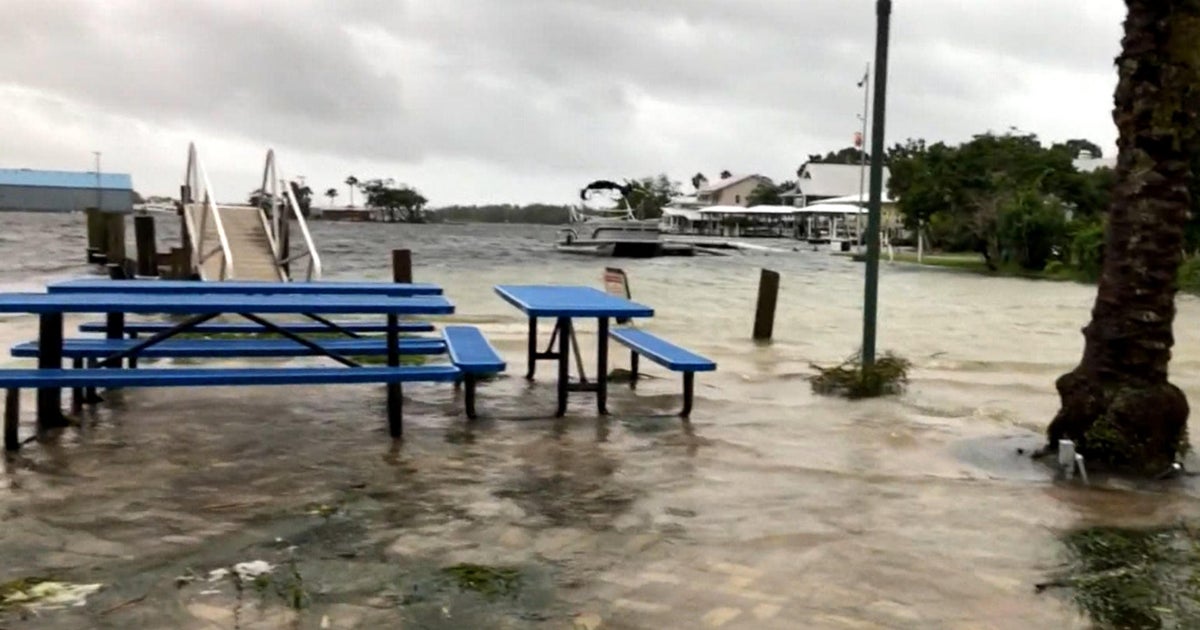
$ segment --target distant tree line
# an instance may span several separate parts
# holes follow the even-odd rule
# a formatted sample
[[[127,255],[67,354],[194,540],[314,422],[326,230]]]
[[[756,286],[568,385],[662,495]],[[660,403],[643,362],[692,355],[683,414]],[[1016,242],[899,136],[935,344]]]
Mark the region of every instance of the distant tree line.
[[[570,207],[563,205],[540,204],[519,205],[509,204],[492,204],[490,205],[456,205],[439,208],[426,213],[426,219],[430,222],[463,222],[496,223],[539,224],[557,225],[567,223],[571,213]]]

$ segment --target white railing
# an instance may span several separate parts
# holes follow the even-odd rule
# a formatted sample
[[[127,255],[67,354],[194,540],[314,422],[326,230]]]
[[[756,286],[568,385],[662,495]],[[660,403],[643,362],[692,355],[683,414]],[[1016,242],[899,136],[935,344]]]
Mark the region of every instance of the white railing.
[[[289,182],[278,174],[273,148],[267,153],[260,190],[263,199],[267,200],[271,206],[269,216],[261,216],[268,238],[277,268],[284,280],[291,281],[294,276],[289,272],[291,263],[307,258],[308,262],[305,275],[306,281],[319,280],[322,274],[321,260],[308,226]],[[299,227],[306,249],[295,255],[290,255],[290,222],[294,219]]]
[[[191,248],[191,261],[193,268],[202,273],[204,264],[214,255],[221,255],[220,280],[233,279],[233,255],[216,200],[206,172],[200,160],[194,143],[189,143],[187,170],[185,178],[188,198],[181,200],[184,204],[184,216]],[[206,245],[214,245],[206,241],[207,229],[210,216],[215,225],[218,241],[210,250],[205,250]],[[198,225],[193,213],[188,210],[187,206],[196,204],[198,197],[201,208],[201,217]]]

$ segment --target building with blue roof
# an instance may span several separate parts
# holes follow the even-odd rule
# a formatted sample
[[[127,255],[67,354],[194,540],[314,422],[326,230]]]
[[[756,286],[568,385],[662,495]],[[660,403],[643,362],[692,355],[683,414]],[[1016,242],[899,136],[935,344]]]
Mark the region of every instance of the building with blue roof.
[[[131,212],[133,207],[133,192],[132,179],[130,174],[33,170],[29,169],[0,169],[0,211],[80,211],[93,207],[112,212]]]

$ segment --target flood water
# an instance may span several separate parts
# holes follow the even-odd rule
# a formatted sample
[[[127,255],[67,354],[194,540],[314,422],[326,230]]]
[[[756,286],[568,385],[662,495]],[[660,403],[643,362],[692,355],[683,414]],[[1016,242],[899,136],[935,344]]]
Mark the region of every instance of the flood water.
[[[805,379],[814,363],[837,363],[858,349],[861,331],[862,266],[824,252],[796,251],[618,261],[570,257],[552,251],[553,228],[502,225],[418,226],[314,222],[328,279],[388,279],[391,248],[412,248],[416,280],[440,283],[458,310],[451,320],[480,326],[509,362],[508,375],[480,387],[480,421],[467,423],[451,386],[405,386],[405,440],[394,444],[385,432],[383,387],[361,386],[131,390],[117,393],[53,442],[29,445],[0,468],[0,582],[32,576],[103,585],[81,608],[0,613],[0,626],[62,628],[396,627],[415,628],[1088,628],[1070,603],[1033,589],[1062,562],[1057,533],[1079,525],[1168,523],[1198,515],[1196,482],[1142,488],[1107,480],[1088,488],[1059,481],[1016,451],[1036,447],[1058,404],[1052,381],[1077,363],[1094,287],[882,265],[879,346],[914,360],[910,390],[901,397],[857,403],[814,396]],[[549,363],[533,383],[525,381],[525,319],[491,291],[501,283],[572,283],[599,286],[606,263],[626,269],[634,297],[657,311],[643,326],[718,361],[718,372],[698,375],[696,407],[690,424],[673,417],[681,401],[678,378],[649,364],[636,392],[610,386],[610,417],[598,418],[591,397],[575,395],[567,417],[556,421]],[[85,274],[83,216],[0,214],[0,290],[37,290],[47,281]],[[1172,378],[1194,400],[1200,400],[1200,301],[1181,296]],[[495,598],[446,587],[444,568],[464,563],[516,569],[520,587]],[[758,273],[765,266],[783,274],[773,344],[750,341]],[[251,587],[231,579],[208,580],[209,571],[256,559],[270,562],[275,572]],[[0,316],[0,345],[35,337],[34,318]],[[594,328],[579,330],[586,360],[595,352]],[[32,430],[33,393],[23,397],[23,431]],[[160,248],[167,248],[175,230],[159,220]],[[628,367],[626,353],[613,351],[616,367]]]

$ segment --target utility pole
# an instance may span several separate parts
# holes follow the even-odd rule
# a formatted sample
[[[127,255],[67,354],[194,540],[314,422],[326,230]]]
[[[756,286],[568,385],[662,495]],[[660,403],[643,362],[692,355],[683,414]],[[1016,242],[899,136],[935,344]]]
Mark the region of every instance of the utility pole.
[[[102,211],[102,197],[101,174],[101,151],[93,151],[95,158],[96,184],[96,205],[97,211]]]
[[[892,0],[877,0],[877,26],[875,64],[876,72],[870,179],[870,196],[867,233],[867,248],[864,296],[864,324],[861,362],[864,372],[875,365],[879,265],[882,186],[888,52]]]
[[[863,88],[864,107],[860,119],[862,123],[862,130],[859,140],[858,147],[860,151],[860,187],[859,196],[856,204],[856,251],[860,253],[863,241],[862,220],[862,212],[865,193],[866,159],[867,154],[866,147],[867,129],[869,106],[870,84],[870,63],[868,62],[862,80],[858,83],[858,87]]]

